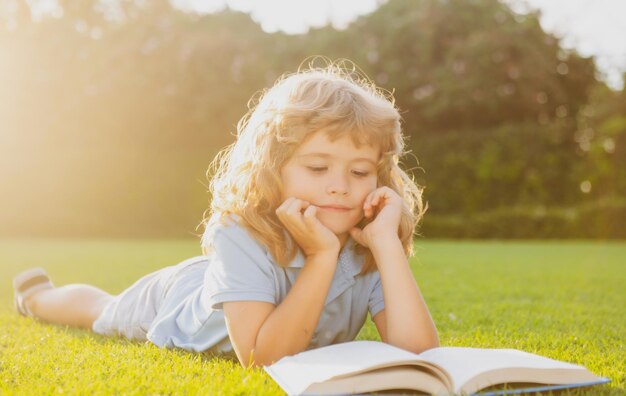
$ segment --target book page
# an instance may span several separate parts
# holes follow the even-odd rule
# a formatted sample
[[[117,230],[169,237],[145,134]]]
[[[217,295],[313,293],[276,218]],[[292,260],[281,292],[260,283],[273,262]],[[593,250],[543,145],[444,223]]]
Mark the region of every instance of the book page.
[[[440,347],[423,352],[420,356],[425,360],[430,361],[444,367],[452,379],[455,392],[459,392],[463,386],[474,378],[491,371],[505,372],[501,369],[508,369],[510,373],[515,369],[539,369],[560,371],[567,370],[574,373],[571,380],[576,383],[577,374],[581,381],[590,377],[584,373],[591,374],[584,367],[513,349],[489,349],[454,347]],[[532,382],[534,378],[526,378],[526,382]],[[492,375],[490,382],[495,381]]]
[[[427,372],[423,372],[414,366],[395,366],[335,379],[330,379],[321,383],[314,383],[306,389],[305,393],[317,395],[328,394],[350,394],[363,393],[375,391],[396,390],[401,394],[400,390],[411,390],[421,392],[428,395],[437,394],[449,394],[445,384]]]
[[[342,343],[306,351],[295,355],[286,357],[270,366],[264,368],[288,394],[303,392],[310,384],[322,382],[332,378],[350,373],[358,373],[372,368],[405,363],[414,363],[421,360],[418,355],[380,342],[370,341],[352,341],[354,342]]]

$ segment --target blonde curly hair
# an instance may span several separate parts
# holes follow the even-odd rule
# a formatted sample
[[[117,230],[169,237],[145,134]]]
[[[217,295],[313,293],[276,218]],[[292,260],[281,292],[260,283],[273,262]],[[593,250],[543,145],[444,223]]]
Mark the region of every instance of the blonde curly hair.
[[[216,156],[207,172],[210,182],[211,201],[203,220],[205,231],[202,238],[203,254],[213,252],[212,232],[218,224],[226,224],[226,220],[232,213],[238,216],[242,225],[260,242],[265,245],[279,265],[286,267],[295,256],[298,248],[274,212],[282,202],[281,168],[307,136],[323,129],[332,141],[348,133],[356,145],[367,144],[380,148],[381,156],[377,165],[378,187],[387,186],[403,197],[404,206],[398,235],[408,257],[413,254],[413,234],[426,209],[422,201],[422,190],[399,166],[399,158],[405,153],[399,114],[392,94],[377,87],[350,61],[342,60],[333,62],[323,57],[324,66],[316,68],[313,64],[318,58],[314,58],[307,69],[299,68],[296,73],[282,75],[270,89],[261,91],[256,105],[254,96],[248,103],[249,111],[237,124],[237,139]],[[372,253],[363,246],[357,245],[355,250],[366,255],[362,273],[376,270],[376,265]],[[370,220],[364,218],[358,226],[364,227]]]

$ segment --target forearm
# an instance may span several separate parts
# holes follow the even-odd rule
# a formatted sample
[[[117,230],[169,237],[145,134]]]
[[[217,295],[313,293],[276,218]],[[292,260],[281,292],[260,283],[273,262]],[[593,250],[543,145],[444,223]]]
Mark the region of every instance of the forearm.
[[[324,304],[336,267],[337,255],[330,255],[308,258],[297,279],[286,297],[272,312],[262,325],[257,336],[253,357],[255,364],[269,364],[287,355],[291,355],[305,350],[309,344],[320,317]]]
[[[382,284],[385,306],[387,343],[419,353],[424,350],[437,346],[439,342],[436,328],[427,306],[411,271],[401,243],[398,238],[388,238],[381,241],[371,250],[378,266]]]

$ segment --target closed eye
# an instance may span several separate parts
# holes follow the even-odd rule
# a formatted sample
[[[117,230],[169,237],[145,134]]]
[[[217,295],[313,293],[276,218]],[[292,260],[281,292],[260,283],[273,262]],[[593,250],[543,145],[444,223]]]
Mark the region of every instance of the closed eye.
[[[325,171],[329,168],[325,167],[321,167],[307,166],[307,168],[311,171],[316,173],[320,173]],[[366,171],[362,171],[354,170],[351,173],[357,177],[365,177],[369,175],[370,173]]]
[[[369,175],[369,172],[355,171],[357,170],[351,172],[358,177],[364,177]]]

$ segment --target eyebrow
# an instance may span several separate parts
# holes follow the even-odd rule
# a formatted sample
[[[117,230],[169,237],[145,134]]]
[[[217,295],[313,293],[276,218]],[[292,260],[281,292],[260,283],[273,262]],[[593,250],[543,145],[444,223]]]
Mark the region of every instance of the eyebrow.
[[[316,157],[329,158],[333,157],[332,155],[325,153],[307,153],[305,154],[301,154],[297,156],[300,157]],[[375,166],[377,166],[376,162],[369,158],[363,157],[358,157],[350,160],[349,162],[367,162]]]

